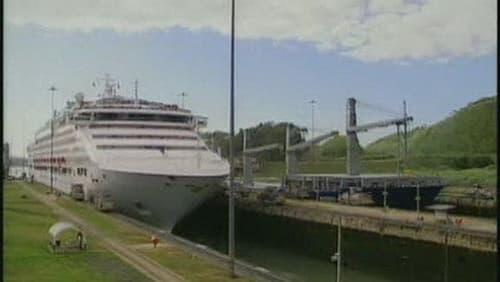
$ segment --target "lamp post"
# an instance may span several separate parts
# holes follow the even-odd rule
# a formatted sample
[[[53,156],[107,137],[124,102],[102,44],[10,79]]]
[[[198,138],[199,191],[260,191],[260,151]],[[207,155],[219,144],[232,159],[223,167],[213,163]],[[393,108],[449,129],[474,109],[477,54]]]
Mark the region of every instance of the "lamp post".
[[[51,192],[54,192],[53,183],[53,147],[54,127],[54,118],[55,114],[54,109],[54,92],[58,90],[55,86],[51,86],[48,91],[51,91],[51,133],[50,152],[50,188]]]
[[[313,99],[312,100],[307,103],[309,103],[311,104],[312,110],[312,115],[311,132],[311,140],[314,138],[314,131],[315,127],[314,118],[314,107],[317,102],[317,100]],[[311,151],[312,159],[315,160],[314,148],[314,144],[311,142]]]
[[[444,282],[448,282],[448,273],[449,253],[449,227],[448,216],[447,214],[447,219],[445,228],[446,228],[445,236],[444,241],[445,241],[444,252],[444,263],[443,278]]]
[[[337,250],[335,254],[331,257],[331,261],[335,263],[336,263],[336,282],[340,282],[341,276],[341,233],[342,217],[338,216],[337,235]]]
[[[25,179],[26,174],[25,167],[25,154],[26,150],[25,145],[25,116],[23,116],[22,131],[22,151],[23,149],[22,158],[22,177],[24,181]]]
[[[230,272],[231,276],[235,277],[235,237],[234,230],[235,232],[234,205],[234,149],[233,145],[234,133],[234,54],[235,32],[235,0],[231,0],[231,36],[230,71],[230,128],[229,151],[230,170],[229,177],[229,211],[228,236],[228,253],[230,260]]]
[[[417,179],[416,190],[416,199],[415,197],[416,202],[416,206],[417,218],[420,214],[420,204],[421,200],[420,191],[420,184]]]
[[[383,202],[384,212],[387,212],[388,210],[387,198],[388,196],[387,185],[387,181],[384,181],[384,185],[383,198]]]

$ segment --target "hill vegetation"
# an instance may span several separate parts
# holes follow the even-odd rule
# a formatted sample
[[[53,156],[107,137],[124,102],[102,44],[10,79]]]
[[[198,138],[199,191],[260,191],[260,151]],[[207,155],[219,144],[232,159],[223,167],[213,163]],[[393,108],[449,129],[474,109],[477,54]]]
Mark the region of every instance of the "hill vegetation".
[[[325,160],[332,159],[345,158],[347,150],[346,137],[345,135],[338,135],[333,138],[327,141],[321,145],[319,150],[320,158]]]
[[[281,144],[284,149],[287,123],[283,122],[279,123],[269,122],[265,122],[253,127],[247,128],[247,148],[251,148],[276,143]],[[223,157],[227,158],[229,154],[229,134],[221,131],[216,131],[203,134],[203,137],[210,148],[213,143],[215,148],[220,148]],[[304,139],[303,136],[308,130],[294,124],[290,124],[291,128],[290,132],[291,136],[291,144],[301,143]],[[259,160],[266,161],[284,161],[284,150],[273,150],[258,156]],[[240,157],[243,149],[243,129],[241,129],[235,134],[233,146],[234,146],[235,157]]]
[[[496,133],[497,97],[488,97],[469,104],[463,108],[453,112],[451,116],[429,127],[422,126],[411,130],[409,134],[408,143],[411,165],[432,167],[441,165],[460,169],[484,167],[495,163],[496,147],[497,138]],[[368,145],[365,150],[368,155],[373,154],[393,156],[397,147],[397,135],[391,134]]]
[[[409,140],[409,146],[413,153],[420,155],[425,154],[496,154],[496,129],[497,97],[488,97],[469,104],[460,110],[454,111],[452,115],[430,127],[420,127],[416,128],[410,132]],[[366,147],[366,152],[377,153],[392,154],[397,143],[396,135],[393,134],[376,141]]]

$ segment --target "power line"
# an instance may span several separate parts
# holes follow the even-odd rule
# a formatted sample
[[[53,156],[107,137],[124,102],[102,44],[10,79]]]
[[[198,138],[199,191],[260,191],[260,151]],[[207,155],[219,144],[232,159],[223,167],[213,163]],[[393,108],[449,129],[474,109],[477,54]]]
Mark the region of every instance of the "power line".
[[[376,105],[368,103],[362,101],[356,100],[359,106],[363,106],[367,108],[371,108],[371,109],[380,111],[386,113],[398,116],[403,116],[404,113],[395,111],[396,110],[389,109]]]

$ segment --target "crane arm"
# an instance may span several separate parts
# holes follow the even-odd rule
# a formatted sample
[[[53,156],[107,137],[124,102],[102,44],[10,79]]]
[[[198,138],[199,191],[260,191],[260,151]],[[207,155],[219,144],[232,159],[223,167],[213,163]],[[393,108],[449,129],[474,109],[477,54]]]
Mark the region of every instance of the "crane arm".
[[[328,138],[338,135],[338,131],[331,131],[331,132],[321,135],[312,139],[308,141],[293,145],[288,148],[287,147],[287,151],[296,151],[308,148],[313,144],[319,143],[320,142]]]
[[[369,123],[352,127],[348,127],[347,130],[349,132],[356,132],[367,131],[370,129],[380,127],[386,127],[392,125],[397,125],[404,124],[408,122],[413,120],[413,117],[409,116],[410,117],[399,118],[386,120],[377,122]]]
[[[243,153],[248,155],[251,154],[259,153],[260,152],[275,149],[277,149],[281,147],[281,145],[277,143],[273,144],[271,144],[262,146],[244,150]]]

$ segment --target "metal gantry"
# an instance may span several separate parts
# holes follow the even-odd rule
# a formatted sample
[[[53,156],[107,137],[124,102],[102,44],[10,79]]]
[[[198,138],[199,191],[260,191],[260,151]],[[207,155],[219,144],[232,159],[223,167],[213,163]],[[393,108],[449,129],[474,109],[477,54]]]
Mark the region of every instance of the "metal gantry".
[[[279,149],[283,146],[277,143],[251,148],[247,148],[247,143],[248,139],[247,130],[243,130],[243,182],[244,186],[248,187],[249,186],[253,186],[253,182],[252,159],[252,155],[254,155],[265,151]]]
[[[399,132],[399,126],[404,125],[404,131],[405,139],[407,136],[406,127],[407,129],[407,123],[413,120],[413,117],[407,116],[406,111],[403,117],[390,119],[359,125],[357,123],[356,102],[357,102],[355,98],[349,98],[347,102],[346,140],[347,144],[347,173],[350,175],[359,175],[361,171],[360,162],[360,158],[359,141],[357,135],[358,132],[365,132],[371,129],[391,126],[392,125],[397,125],[398,144],[400,139]],[[400,172],[399,161],[400,157],[398,155],[398,175]],[[404,104],[406,110],[406,102]],[[407,150],[405,147],[405,153]],[[400,150],[398,152],[399,155]]]
[[[311,104],[311,115],[312,113],[311,120],[311,139],[312,139],[316,136],[314,135],[315,131],[315,105],[317,104],[317,100],[315,99],[313,99],[308,102],[309,103]],[[310,148],[312,159],[311,157],[312,161],[316,161],[315,160],[314,143],[311,143],[310,146],[311,150]]]

